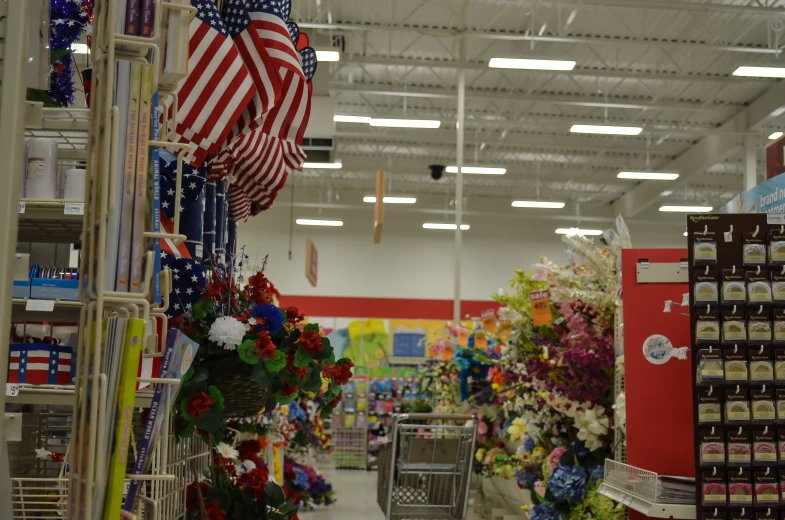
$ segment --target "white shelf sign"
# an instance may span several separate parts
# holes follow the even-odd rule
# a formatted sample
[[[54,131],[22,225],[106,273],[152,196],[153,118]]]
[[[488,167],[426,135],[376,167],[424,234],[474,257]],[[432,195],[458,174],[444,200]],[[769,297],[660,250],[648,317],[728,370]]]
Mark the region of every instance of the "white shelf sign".
[[[21,201],[19,202],[18,203],[18,214],[24,214],[26,209],[26,202],[22,201]]]
[[[4,395],[14,397],[18,395],[19,393],[19,384],[10,383],[6,383],[6,394]]]
[[[84,203],[64,203],[64,215],[84,215]]]
[[[46,300],[28,299],[26,306],[26,311],[52,312],[54,310],[55,302],[54,300]]]

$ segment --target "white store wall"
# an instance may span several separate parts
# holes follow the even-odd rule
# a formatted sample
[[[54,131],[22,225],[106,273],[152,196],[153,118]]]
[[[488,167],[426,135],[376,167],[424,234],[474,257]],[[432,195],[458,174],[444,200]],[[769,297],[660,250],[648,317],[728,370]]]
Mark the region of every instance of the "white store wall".
[[[422,217],[393,219],[388,216],[381,243],[377,245],[372,243],[372,218],[364,213],[350,220],[344,218],[345,226],[340,228],[294,226],[292,246],[292,261],[288,260],[289,236],[289,208],[283,204],[240,225],[238,247],[244,245],[250,258],[250,267],[258,269],[265,254],[269,255],[266,273],[283,295],[440,299],[452,299],[454,287],[454,231],[421,230]],[[507,288],[514,269],[526,269],[544,256],[558,263],[566,262],[565,246],[554,232],[555,223],[533,221],[515,225],[495,223],[491,221],[472,225],[471,229],[463,233],[462,300],[490,300],[490,294],[502,287]],[[630,224],[634,247],[687,247],[679,225]],[[305,277],[305,251],[306,237],[311,237],[318,250],[319,257],[318,286],[313,288]],[[314,213],[306,214],[298,210],[294,216],[317,218]],[[322,215],[321,218],[334,218],[334,215]]]

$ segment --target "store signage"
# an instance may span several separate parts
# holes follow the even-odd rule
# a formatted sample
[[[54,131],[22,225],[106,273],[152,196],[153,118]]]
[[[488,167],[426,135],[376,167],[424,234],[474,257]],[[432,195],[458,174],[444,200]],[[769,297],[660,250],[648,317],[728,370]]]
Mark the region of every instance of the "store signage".
[[[530,292],[530,301],[532,309],[533,326],[539,326],[550,325],[553,320],[552,314],[550,306],[549,294],[547,290],[539,290]]]
[[[305,274],[312,286],[316,287],[318,279],[318,252],[311,238],[309,236],[306,240]]]
[[[767,145],[766,150],[766,178],[771,179],[785,172],[785,136],[784,136]]]
[[[785,214],[785,175],[779,175],[762,183],[739,195],[724,205],[720,210],[721,213],[767,213],[771,215]]]
[[[663,364],[672,359],[687,360],[688,347],[674,348],[670,340],[666,336],[659,334],[648,336],[643,344],[643,354],[645,359],[652,364],[659,365]]]
[[[375,196],[376,196],[374,216],[374,243],[376,244],[380,243],[384,220],[384,207],[385,185],[385,173],[382,169],[377,172],[376,191]]]

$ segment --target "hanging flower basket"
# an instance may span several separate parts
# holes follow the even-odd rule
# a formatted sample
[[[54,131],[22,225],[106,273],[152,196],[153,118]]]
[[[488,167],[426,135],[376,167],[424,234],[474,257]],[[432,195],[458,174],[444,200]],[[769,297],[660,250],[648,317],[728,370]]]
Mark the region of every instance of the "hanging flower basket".
[[[271,411],[277,404],[274,398],[270,398],[269,388],[263,388],[256,383],[253,376],[253,366],[246,363],[237,357],[221,359],[209,360],[202,364],[209,372],[208,382],[219,389],[224,399],[224,409],[222,413],[223,417],[244,417],[256,415],[263,411]]]

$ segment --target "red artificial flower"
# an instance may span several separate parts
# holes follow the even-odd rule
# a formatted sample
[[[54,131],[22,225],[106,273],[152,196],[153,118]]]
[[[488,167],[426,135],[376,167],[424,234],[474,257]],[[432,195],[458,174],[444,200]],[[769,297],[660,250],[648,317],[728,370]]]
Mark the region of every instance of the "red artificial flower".
[[[326,377],[333,380],[335,384],[341,386],[346,384],[351,379],[352,375],[351,368],[355,365],[350,361],[345,361],[340,364],[328,364],[323,366],[322,371]]]
[[[298,308],[295,306],[289,306],[285,308],[286,315],[288,323],[295,324],[301,322],[305,319],[304,315],[300,313]]]
[[[186,409],[189,415],[196,419],[200,418],[205,413],[209,412],[210,408],[216,401],[205,391],[196,391],[186,405]]]
[[[207,483],[203,482],[195,483],[197,482],[193,482],[187,486],[186,495],[186,506],[189,511],[199,507],[199,501],[198,494],[200,493],[203,501],[206,495],[211,489]],[[197,492],[197,485],[199,491]]]
[[[245,441],[238,445],[239,459],[242,460],[251,460],[257,467],[261,464],[261,459],[258,454],[263,450],[262,443],[257,440],[254,439]]]
[[[235,465],[233,464],[227,459],[216,453],[213,458],[213,465],[222,468],[225,472],[231,476],[235,476],[237,471]]]
[[[286,381],[284,381],[282,385],[281,395],[290,396],[298,392],[298,386],[294,385],[295,386],[291,385]]]
[[[306,377],[307,373],[307,368],[304,368],[293,366],[289,367],[287,367],[287,370],[296,374],[299,380],[303,380]]]
[[[319,332],[314,330],[305,330],[300,334],[299,342],[305,351],[313,355],[319,354],[323,347],[323,343]]]
[[[269,359],[275,357],[276,349],[277,348],[273,342],[268,331],[260,331],[257,336],[257,340],[253,343],[258,353],[259,359]]]
[[[222,509],[219,502],[214,500],[205,504],[206,520],[222,520],[226,518],[227,511]]]
[[[335,409],[342,400],[342,394],[338,394],[338,396],[334,398],[331,402],[326,405],[330,409]]]
[[[266,467],[262,467],[247,472],[239,476],[237,480],[237,485],[244,490],[250,490],[254,499],[259,500],[264,500],[264,487],[269,477],[269,473]]]

